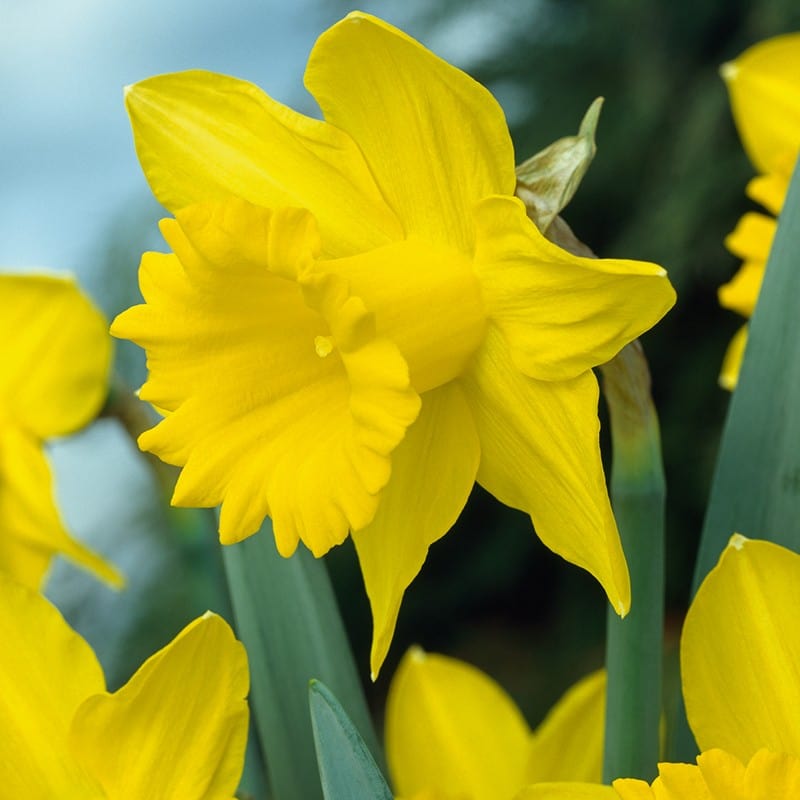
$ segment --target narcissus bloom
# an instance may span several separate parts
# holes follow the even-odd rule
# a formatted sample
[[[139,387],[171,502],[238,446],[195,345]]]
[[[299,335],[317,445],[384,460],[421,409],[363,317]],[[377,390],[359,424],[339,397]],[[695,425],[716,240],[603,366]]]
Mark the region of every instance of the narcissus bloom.
[[[72,433],[89,423],[101,408],[107,392],[112,347],[105,320],[70,278],[47,275],[0,274],[0,296],[4,308],[0,320],[0,569],[32,588],[39,589],[54,555],[60,554],[91,570],[114,585],[122,582],[116,570],[68,534],[55,505],[53,482],[43,443],[48,439]]]
[[[0,574],[0,632],[4,646],[0,667],[0,731],[0,780],[5,798],[74,798],[82,800],[129,800],[136,797],[157,800],[229,800],[236,790],[242,770],[247,736],[248,710],[245,699],[249,686],[246,653],[222,618],[209,613],[189,624],[171,643],[148,659],[123,688],[108,694],[101,667],[89,645],[69,627],[55,607],[38,594]]]
[[[613,782],[621,800],[796,800],[800,795],[800,620],[797,611],[800,601],[800,555],[777,545],[736,535],[700,588],[687,615],[681,642],[681,667],[683,691],[689,723],[702,753],[695,764],[659,764],[659,776],[651,786],[642,781],[626,779]],[[548,797],[570,798],[568,785]],[[600,787],[586,798],[606,798]]]
[[[663,269],[651,263],[576,258],[542,238],[515,196],[514,153],[501,108],[483,87],[392,26],[355,12],[320,37],[310,57],[304,81],[321,106],[325,122],[298,115],[244,81],[200,71],[154,77],[128,89],[127,102],[140,161],[156,196],[176,216],[162,225],[173,254],[145,254],[139,278],[146,303],[118,316],[112,332],[146,347],[150,374],[140,396],[168,412],[164,421],[139,439],[142,447],[183,468],[172,501],[179,505],[221,506],[220,539],[229,544],[254,533],[270,515],[278,550],[288,557],[301,539],[317,557],[353,533],[374,617],[372,668],[376,674],[390,643],[403,593],[425,561],[428,547],[454,524],[476,479],[502,501],[530,513],[546,546],[595,575],[620,614],[630,605],[628,573],[608,500],[598,447],[597,382],[591,370],[656,322],[675,301]]]
[[[764,41],[750,48],[737,59],[723,66],[722,74],[728,86],[734,118],[744,147],[759,175],[748,184],[746,194],[776,216],[780,213],[800,146],[800,34],[788,34]],[[750,212],[744,215],[736,228],[726,239],[725,244],[733,254],[743,259],[743,264],[732,280],[719,289],[719,300],[721,305],[749,318],[755,307],[777,223],[774,218],[761,213]],[[735,387],[746,342],[747,328],[745,324],[736,335],[727,352],[720,377],[720,384],[729,390]]]
[[[390,685],[386,713],[386,753],[396,795],[408,800],[511,800],[527,785],[569,780],[600,782],[602,766],[605,705],[605,671],[596,672],[573,686],[556,705],[533,733],[515,703],[493,679],[465,662],[413,648],[404,657]]]

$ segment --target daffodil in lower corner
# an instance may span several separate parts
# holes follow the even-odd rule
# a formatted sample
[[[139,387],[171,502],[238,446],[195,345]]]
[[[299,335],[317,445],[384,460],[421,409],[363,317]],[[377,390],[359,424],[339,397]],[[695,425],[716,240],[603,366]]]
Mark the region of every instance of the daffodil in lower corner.
[[[391,682],[386,711],[386,747],[388,763],[396,794],[406,800],[513,800],[523,787],[560,781],[597,781],[601,780],[605,702],[605,672],[594,673],[570,688],[535,731],[531,730],[514,701],[492,678],[463,661],[412,648],[405,656]]]
[[[312,51],[304,80],[326,116],[323,122],[297,114],[243,80],[197,71],[154,77],[128,88],[126,99],[141,164],[155,194],[175,216],[161,227],[173,253],[144,255],[139,278],[146,303],[118,316],[111,331],[146,348],[150,373],[140,396],[168,412],[164,421],[141,437],[139,445],[182,469],[173,500],[178,505],[221,507],[220,538],[230,544],[256,532],[266,515],[271,516],[278,550],[288,557],[301,540],[319,557],[352,531],[374,617],[372,671],[375,676],[389,647],[403,593],[423,565],[429,546],[454,525],[476,480],[503,502],[531,514],[538,535],[553,551],[594,574],[621,615],[630,607],[629,576],[608,499],[598,445],[598,386],[592,370],[658,321],[675,300],[663,268],[644,262],[578,258],[543,238],[517,198],[513,147],[501,108],[486,89],[394,27],[356,11],[322,35]]]
[[[68,626],[56,608],[42,596],[0,574],[0,636],[4,646],[0,655],[0,780],[3,796],[36,800],[230,800],[237,788],[243,766],[248,724],[247,696],[249,681],[246,653],[225,621],[210,612],[188,625],[171,643],[148,659],[124,686],[114,693],[107,693],[102,669],[89,645]]]
[[[612,784],[620,800],[796,800],[800,795],[800,626],[800,555],[775,544],[734,535],[717,565],[704,580],[687,615],[681,640],[681,678],[688,719],[701,751],[696,764],[660,763],[659,776],[650,786],[644,781],[622,778]],[[567,800],[585,796],[571,795],[568,783],[524,793],[518,800]],[[607,800],[608,787],[581,787],[587,800]]]
[[[72,433],[89,423],[100,410],[108,391],[111,350],[106,321],[71,278],[42,274],[0,274],[0,297],[4,311],[0,317],[0,569],[34,589],[40,588],[54,555],[62,555],[93,572],[115,586],[123,582],[116,569],[69,535],[56,506],[52,475],[45,451],[46,440]]]
[[[749,319],[756,304],[777,224],[775,218],[782,208],[800,146],[800,32],[780,36],[758,43],[722,67],[721,73],[728,87],[734,119],[745,150],[759,174],[747,185],[747,195],[764,207],[772,216],[754,212],[746,213],[725,241],[726,248],[744,261],[732,280],[718,289],[719,303]],[[743,326],[728,347],[719,383],[728,390],[735,388],[747,338],[747,327]]]

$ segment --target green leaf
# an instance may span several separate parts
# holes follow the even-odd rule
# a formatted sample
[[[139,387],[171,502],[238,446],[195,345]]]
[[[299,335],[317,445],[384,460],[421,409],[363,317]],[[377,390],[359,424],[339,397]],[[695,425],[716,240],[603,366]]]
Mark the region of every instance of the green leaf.
[[[747,346],[737,386],[731,398],[720,447],[695,570],[693,594],[718,560],[732,534],[740,533],[750,538],[765,539],[800,552],[800,382],[800,336],[798,332],[798,312],[800,308],[800,168],[796,167],[780,217],[756,308],[750,322]],[[683,716],[679,723],[672,755],[692,761],[697,751]]]
[[[382,774],[360,734],[332,692],[320,681],[312,681],[309,688],[309,703],[320,776],[325,800],[392,800],[392,794]]]
[[[251,700],[274,800],[314,800],[322,797],[308,707],[308,686],[311,679],[321,679],[334,690],[362,732],[373,753],[380,760],[380,750],[324,562],[316,559],[301,545],[291,558],[283,559],[276,550],[270,520],[266,521],[257,534],[237,544],[223,547],[223,555],[239,636],[247,648],[251,675]]]
[[[559,139],[517,167],[517,194],[526,205],[529,215],[544,234],[558,215],[573,197],[596,153],[595,133],[604,98],[596,98],[584,116],[577,135]]]

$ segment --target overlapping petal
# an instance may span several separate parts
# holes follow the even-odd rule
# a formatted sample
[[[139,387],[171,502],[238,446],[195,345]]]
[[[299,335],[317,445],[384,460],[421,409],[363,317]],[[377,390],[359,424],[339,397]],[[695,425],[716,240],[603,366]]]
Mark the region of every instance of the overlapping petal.
[[[0,321],[0,424],[10,421],[41,439],[68,434],[87,424],[98,412],[107,395],[111,353],[111,344],[102,315],[81,292],[72,278],[41,274],[31,275],[2,274],[0,278],[0,293],[3,299],[3,312]]]
[[[526,773],[526,779],[529,784],[565,781],[601,782],[602,776],[602,765],[605,721],[605,704],[606,674],[603,669],[586,677],[571,687],[550,711],[545,719],[534,732]]]
[[[476,421],[482,449],[478,481],[501,501],[530,514],[539,537],[550,549],[596,576],[618,613],[625,614],[630,606],[630,586],[626,563],[608,498],[598,444],[599,426],[597,415],[598,387],[594,375],[589,371],[569,381],[545,382],[526,377],[515,368],[508,345],[499,329],[489,326],[485,340],[462,381]]]
[[[736,535],[716,566],[702,584],[688,613],[681,642],[681,663],[683,688],[689,722],[701,749],[722,748],[746,763],[761,748],[800,757],[800,728],[796,712],[800,705],[800,623],[796,610],[800,605],[800,556],[769,542],[750,541]]]
[[[175,639],[145,662],[125,686],[113,694],[96,694],[85,700],[76,713],[71,730],[71,743],[78,759],[101,784],[109,798],[148,798],[152,800],[229,800],[237,788],[243,766],[248,724],[247,696],[249,681],[246,653],[225,621],[216,615],[209,613],[189,624]]]
[[[142,388],[141,397],[173,412],[139,440],[142,447],[183,468],[173,499],[177,505],[223,506],[220,521],[221,540],[231,543],[255,532],[266,514],[272,517],[279,551],[289,556],[301,538],[317,556],[370,522],[390,471],[389,455],[419,411],[419,398],[409,385],[408,367],[394,344],[376,336],[374,319],[338,276],[315,272],[311,267],[319,243],[309,213],[290,209],[270,211],[236,199],[217,206],[195,206],[178,213],[177,222],[163,227],[176,256],[146,255],[142,266],[142,290],[147,303],[127,311],[114,322],[112,333],[137,340],[147,350],[150,377]]]
[[[403,32],[372,16],[355,11],[320,36],[309,59],[304,83],[319,103],[326,120],[351,135],[362,150],[384,197],[403,223],[405,235],[454,245],[471,254],[474,239],[473,204],[491,194],[513,194],[515,183],[513,148],[502,110],[490,93],[465,73],[446,63]]]
[[[525,788],[515,796],[514,800],[619,800],[619,797],[612,787],[596,784],[577,782],[555,782],[535,784]]]
[[[371,655],[372,678],[376,678],[392,640],[403,594],[423,565],[430,545],[444,535],[455,522],[465,504],[474,483],[480,457],[480,444],[472,417],[461,388],[456,382],[424,394],[421,412],[392,456],[392,478],[382,495],[374,520],[365,529],[352,533],[372,610],[374,631]]]
[[[621,800],[795,800],[800,794],[800,761],[792,755],[773,753],[765,749],[756,752],[745,767],[734,755],[719,749],[712,749],[698,756],[697,765],[683,764],[659,764],[659,777],[649,787],[644,781],[629,779],[616,780],[613,785]]]
[[[761,173],[784,172],[787,159],[794,160],[800,143],[800,34],[793,33],[766,40],[750,48],[737,59],[723,67],[722,72],[729,90],[734,117],[744,146],[752,162]]]
[[[478,234],[474,267],[481,283],[489,315],[506,338],[515,366],[525,374],[540,380],[569,380],[610,359],[626,344],[654,325],[675,303],[675,293],[662,267],[645,262],[584,258],[571,255],[547,240],[527,217],[524,206],[518,198],[494,196],[483,200],[475,210]]]
[[[191,71],[154,77],[129,87],[125,94],[138,156],[154,194],[171,212],[199,202],[221,201],[232,195],[266,207],[294,206],[309,209],[319,222],[326,254],[347,255],[387,243],[402,236],[400,224],[383,199],[359,148],[347,134],[331,125],[306,117],[271,99],[257,87],[245,81],[204,71]]]
[[[0,783],[4,795],[11,798],[77,798],[95,800],[105,796],[96,782],[82,770],[75,760],[68,744],[68,732],[76,710],[87,696],[105,690],[105,680],[100,666],[89,645],[68,626],[56,608],[40,595],[0,573],[0,639],[3,643],[3,656],[0,660],[0,727],[2,731],[2,754],[0,758]]]
[[[510,800],[523,783],[529,749],[530,733],[528,726],[512,699],[489,677],[466,663],[413,648],[405,656],[393,680],[387,702],[386,739],[388,760],[396,791],[399,795],[409,797],[424,790],[434,790],[436,796],[463,796],[475,800]]]
[[[41,442],[30,433],[15,426],[0,424],[0,517],[3,527],[0,539],[0,570],[7,572],[32,589],[39,589],[54,556],[60,554],[92,571],[113,585],[120,586],[123,579],[115,568],[69,535],[56,508],[52,475]]]

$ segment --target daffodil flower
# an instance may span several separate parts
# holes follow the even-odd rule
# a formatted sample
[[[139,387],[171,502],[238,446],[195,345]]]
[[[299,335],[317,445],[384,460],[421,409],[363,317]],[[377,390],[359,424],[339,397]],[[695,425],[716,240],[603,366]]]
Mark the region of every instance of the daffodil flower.
[[[403,593],[420,569],[430,545],[453,526],[476,480],[503,502],[529,513],[547,547],[596,576],[619,614],[627,611],[630,599],[627,569],[608,500],[598,447],[597,382],[591,370],[656,322],[675,301],[662,267],[642,262],[577,258],[544,239],[515,197],[514,151],[502,111],[487,90],[398,30],[369,15],[353,13],[319,37],[310,57],[304,81],[323,111],[325,122],[303,117],[240,79],[196,71],[150,78],[128,89],[127,102],[141,164],[157,198],[176,215],[161,226],[173,254],[145,254],[139,276],[145,302],[117,317],[111,332],[144,346],[150,371],[140,396],[168,412],[163,422],[140,438],[140,446],[183,468],[172,501],[178,505],[221,507],[220,536],[228,545],[254,533],[268,514],[279,552],[288,557],[301,540],[318,557],[353,533],[374,618],[372,669],[376,675],[390,644]]]
[[[725,64],[721,71],[729,90],[733,115],[745,150],[759,175],[748,183],[746,191],[749,197],[763,206],[775,217],[780,213],[800,146],[800,34],[789,34],[770,39],[753,46],[732,62]],[[776,227],[775,219],[762,213],[750,212],[743,216],[736,228],[725,240],[726,247],[743,261],[741,268],[730,282],[719,288],[720,305],[749,318],[755,307]],[[747,338],[747,325],[738,332],[728,348],[720,377],[720,384],[729,390],[735,388]]]
[[[61,554],[115,585],[121,584],[121,577],[113,567],[69,535],[56,507],[51,472],[44,449],[45,440],[75,432],[92,420],[99,410],[107,394],[111,352],[106,321],[70,278],[38,274],[0,274],[0,294],[4,310],[0,320],[0,569],[33,589],[40,588],[54,555]]]
[[[573,686],[552,709],[543,722],[533,733],[512,699],[493,679],[466,662],[412,648],[405,656],[391,682],[386,709],[386,753],[396,794],[408,800],[512,800],[524,786],[566,780],[598,782],[601,778],[605,705],[605,671],[594,673]]]
[[[704,580],[688,612],[681,640],[681,675],[688,719],[701,751],[696,764],[660,764],[658,777],[651,786],[642,780],[622,779],[614,781],[613,787],[621,800],[796,800],[800,795],[800,621],[796,612],[800,603],[800,555],[772,543],[747,539],[735,534],[714,570]],[[547,795],[524,795],[524,800],[567,800],[572,797],[568,783],[553,787]],[[606,800],[609,787],[595,787],[594,794],[585,787],[586,800]]]
[[[248,723],[247,693],[249,682],[246,654],[225,621],[211,612],[189,624],[173,641],[148,659],[122,688],[108,694],[102,669],[88,643],[69,627],[56,608],[42,596],[0,574],[0,635],[4,644],[0,666],[0,783],[4,797],[37,800],[140,800],[230,800],[238,785],[243,765]]]

